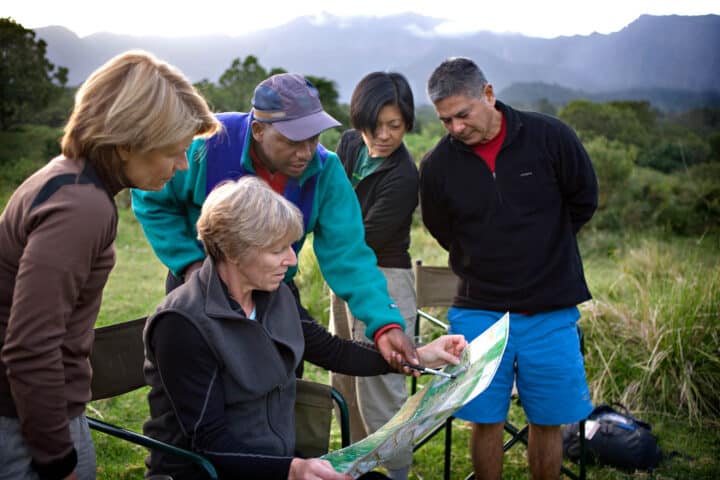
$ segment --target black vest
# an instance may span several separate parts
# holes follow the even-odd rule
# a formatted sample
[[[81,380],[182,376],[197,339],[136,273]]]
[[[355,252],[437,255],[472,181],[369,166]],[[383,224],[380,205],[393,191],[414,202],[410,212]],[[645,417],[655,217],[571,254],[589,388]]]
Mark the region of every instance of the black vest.
[[[185,284],[170,293],[147,322],[144,333],[146,349],[145,378],[152,388],[149,397],[152,418],[144,425],[144,432],[152,437],[192,450],[191,438],[182,432],[155,366],[155,358],[149,342],[155,319],[163,313],[172,311],[183,316],[194,324],[212,351],[220,370],[219,375],[224,388],[227,424],[238,441],[237,452],[284,456],[292,456],[295,448],[294,408],[295,398],[295,369],[302,360],[304,348],[303,332],[295,300],[288,287],[282,283],[277,291],[268,293],[258,304],[258,319],[251,320],[232,309],[213,264],[209,256],[196,275],[192,275]],[[152,453],[150,463],[150,473],[168,473],[189,467],[176,458]]]

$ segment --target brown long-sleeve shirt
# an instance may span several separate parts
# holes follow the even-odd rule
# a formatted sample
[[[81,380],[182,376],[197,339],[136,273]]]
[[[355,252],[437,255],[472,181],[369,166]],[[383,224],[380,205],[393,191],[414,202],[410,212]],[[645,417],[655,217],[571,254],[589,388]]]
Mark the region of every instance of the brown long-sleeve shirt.
[[[117,229],[117,212],[112,196],[88,162],[57,157],[30,177],[14,192],[0,218],[0,416],[19,417],[23,435],[35,463],[49,465],[72,453],[73,446],[68,428],[68,420],[82,413],[91,395],[90,389],[91,371],[88,359],[94,337],[93,328],[100,306],[103,287],[115,262],[114,241]]]

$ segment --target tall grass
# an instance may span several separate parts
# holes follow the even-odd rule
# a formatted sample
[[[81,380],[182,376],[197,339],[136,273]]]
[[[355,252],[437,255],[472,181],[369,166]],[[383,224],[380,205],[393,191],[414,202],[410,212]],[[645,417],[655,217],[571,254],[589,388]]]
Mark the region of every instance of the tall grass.
[[[582,324],[588,336],[587,369],[595,401],[617,400],[636,410],[650,411],[687,417],[696,424],[708,419],[717,422],[720,408],[720,263],[711,239],[690,240],[674,238],[670,243],[657,238],[627,239],[622,248],[612,253],[617,269],[609,276],[613,281],[602,280],[595,292],[595,300],[584,305]]]

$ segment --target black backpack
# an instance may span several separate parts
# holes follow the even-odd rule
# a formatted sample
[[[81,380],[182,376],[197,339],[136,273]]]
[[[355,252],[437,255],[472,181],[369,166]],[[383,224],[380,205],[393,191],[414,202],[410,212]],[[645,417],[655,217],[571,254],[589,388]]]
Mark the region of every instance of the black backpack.
[[[614,409],[611,405],[602,404],[595,408],[588,417],[585,428],[586,434],[586,462],[590,465],[594,464],[605,465],[624,470],[651,470],[657,467],[662,457],[662,453],[648,423],[640,420],[631,415],[625,407],[617,403],[612,403],[621,410]],[[567,425],[563,428],[563,452],[565,457],[576,463],[579,463],[580,453],[579,424],[575,423]]]

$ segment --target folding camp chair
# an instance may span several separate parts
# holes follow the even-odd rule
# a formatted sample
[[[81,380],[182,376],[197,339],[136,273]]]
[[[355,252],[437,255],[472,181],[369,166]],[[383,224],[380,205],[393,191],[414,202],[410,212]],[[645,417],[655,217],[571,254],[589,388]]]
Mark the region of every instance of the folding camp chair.
[[[445,331],[449,329],[448,324],[431,315],[425,310],[429,307],[451,307],[457,289],[458,279],[449,267],[433,266],[425,266],[418,260],[415,265],[415,280],[418,311],[415,326],[415,337],[419,336],[420,330],[420,320],[424,319]],[[445,430],[444,480],[448,480],[450,476],[452,422],[455,417],[450,417],[445,424],[432,431],[414,446],[416,451],[442,430]],[[504,431],[510,435],[509,439],[504,442],[503,451],[507,451],[518,442],[527,445],[528,424],[519,429],[506,419],[504,426]],[[584,434],[585,420],[580,423],[580,443],[581,453],[579,467],[579,474],[576,474],[563,465],[560,471],[573,480],[585,480],[585,439]],[[412,379],[412,394],[416,391],[416,379]],[[581,342],[581,348],[584,352],[583,334],[579,331]],[[475,478],[472,473],[466,479]],[[520,400],[515,394],[518,405]]]
[[[145,317],[135,320],[96,329],[94,346],[90,359],[93,370],[92,387],[92,400],[98,400],[118,396],[135,390],[146,385],[143,372],[144,350],[142,335],[145,322]],[[340,422],[342,447],[349,445],[349,414],[344,400],[340,394],[328,385],[298,379],[295,409],[296,417],[296,447],[298,454],[304,457],[315,457],[328,452],[331,422],[333,414],[333,402],[336,402],[341,414]],[[218,475],[212,463],[201,455],[100,420],[88,417],[89,427],[95,430],[150,449],[154,449],[183,458],[200,466],[211,479],[217,479]]]

